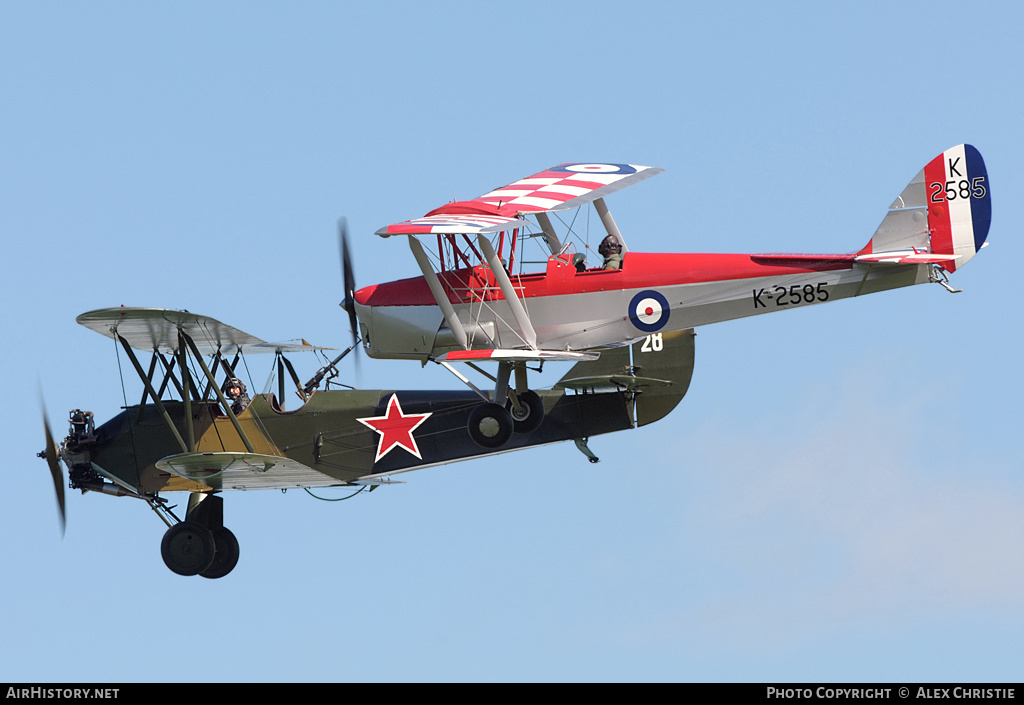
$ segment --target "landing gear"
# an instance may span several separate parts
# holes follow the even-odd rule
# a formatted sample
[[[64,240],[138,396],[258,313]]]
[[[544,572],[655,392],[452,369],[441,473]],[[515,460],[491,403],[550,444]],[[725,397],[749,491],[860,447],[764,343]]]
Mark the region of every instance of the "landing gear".
[[[184,576],[196,575],[209,568],[215,558],[216,546],[212,531],[195,522],[186,521],[173,526],[165,533],[161,545],[161,552],[164,562],[171,571]]]
[[[485,403],[476,407],[470,412],[467,429],[473,441],[484,448],[498,448],[508,442],[514,432],[514,421],[512,415],[503,406],[493,403]]]
[[[510,398],[507,407],[514,422],[514,429],[516,433],[528,433],[537,429],[543,420],[544,414],[544,406],[543,401],[537,393],[530,389],[516,396],[521,408],[517,411]]]
[[[198,574],[202,577],[212,579],[220,578],[228,574],[234,568],[238,561],[240,553],[239,545],[237,539],[230,530],[223,526],[211,531],[212,536],[216,547],[216,551],[212,562],[209,567]]]
[[[467,429],[472,440],[482,447],[489,449],[503,447],[511,438],[513,433],[529,433],[537,429],[543,421],[545,409],[543,401],[537,393],[527,388],[525,363],[503,361],[499,365],[493,400],[477,406],[470,413]],[[510,390],[509,384],[513,371],[515,372],[515,391]]]
[[[165,534],[161,543],[161,555],[168,568],[177,574],[185,576],[199,575],[206,578],[215,579],[227,575],[237,564],[240,553],[238,541],[231,531],[223,526],[223,501],[219,496],[194,493],[190,499],[185,521],[171,526]]]

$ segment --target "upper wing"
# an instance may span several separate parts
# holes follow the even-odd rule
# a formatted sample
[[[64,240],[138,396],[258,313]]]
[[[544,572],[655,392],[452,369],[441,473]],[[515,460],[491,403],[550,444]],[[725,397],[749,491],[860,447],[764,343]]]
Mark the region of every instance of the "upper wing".
[[[450,203],[434,210],[423,217],[384,227],[376,232],[384,237],[396,234],[462,233],[486,233],[513,229],[522,225],[522,214],[572,209],[594,201],[625,187],[662,172],[660,168],[623,164],[583,163],[568,163],[553,167],[492,191],[475,199]]]
[[[435,214],[380,228],[376,234],[385,237],[398,234],[479,234],[513,229],[523,225],[523,221],[517,217],[477,214],[472,215],[456,214]]]
[[[530,213],[565,210],[584,205],[620,189],[662,172],[661,168],[623,164],[579,163],[568,163],[553,167],[492,191],[472,201],[519,213]]]
[[[266,352],[294,352],[333,349],[310,345],[304,341],[292,341],[281,343],[269,343],[209,317],[183,311],[149,308],[119,307],[90,311],[77,317],[77,322],[86,327],[110,338],[120,337],[128,342],[131,347],[149,352],[156,351],[170,354],[178,350],[178,330],[182,331],[192,339],[201,353],[212,354],[219,350],[224,354],[239,352],[244,354]]]

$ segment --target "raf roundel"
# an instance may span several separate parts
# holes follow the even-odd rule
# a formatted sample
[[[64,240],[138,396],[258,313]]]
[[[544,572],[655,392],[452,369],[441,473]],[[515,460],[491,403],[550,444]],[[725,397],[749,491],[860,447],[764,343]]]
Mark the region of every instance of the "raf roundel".
[[[643,332],[650,333],[660,330],[667,324],[670,314],[670,308],[667,299],[660,293],[654,290],[645,290],[636,294],[630,302],[628,309],[629,318],[635,327]]]
[[[612,174],[625,175],[636,173],[637,169],[631,165],[625,164],[583,163],[575,163],[571,164],[566,164],[551,168],[550,171],[560,172],[604,174],[608,175]]]

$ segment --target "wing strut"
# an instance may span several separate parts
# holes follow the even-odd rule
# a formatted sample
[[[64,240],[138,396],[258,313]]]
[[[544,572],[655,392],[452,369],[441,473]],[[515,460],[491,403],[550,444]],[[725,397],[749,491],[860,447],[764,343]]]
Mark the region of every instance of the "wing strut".
[[[192,385],[191,375],[186,362],[187,356],[187,352],[184,341],[185,333],[179,328],[178,330],[180,365],[182,372],[182,383],[185,391],[183,393],[184,417],[187,434],[187,448],[190,453],[195,452],[196,448],[195,443],[194,421],[192,413],[191,400],[192,393],[191,389]]]
[[[181,337],[191,350],[196,360],[209,381],[219,400],[235,429],[250,454],[255,452],[251,443],[242,429],[232,409],[230,403],[226,398],[222,390],[216,383],[216,379],[206,364],[195,343],[191,337],[179,329]]]
[[[460,373],[450,364],[442,360],[436,360],[434,361],[441,365],[474,391],[484,402],[490,402],[491,400],[488,396],[477,387],[466,377]],[[475,369],[480,370],[474,366]]]
[[[136,371],[150,395],[153,399],[154,403],[179,446],[183,452],[188,452],[188,447],[185,443],[155,391],[134,354],[128,341],[117,333],[115,329],[110,332],[115,339],[120,343],[126,352]]]
[[[531,349],[537,350],[536,341],[537,337],[524,306],[518,296],[509,277],[496,254],[489,240],[481,234],[478,238],[478,243],[493,274],[500,287],[516,321],[523,339]]]
[[[408,237],[409,244],[414,256],[435,299],[442,312],[447,323],[459,344],[465,349],[469,349],[468,337],[457,315],[427,257],[421,243],[414,237]]]
[[[534,214],[540,226],[552,255],[558,255],[561,250],[561,243],[552,225],[549,217],[546,212],[538,212]]]
[[[598,198],[594,200],[594,206],[608,234],[616,236],[621,244],[624,251],[629,251],[620,232],[603,198]]]

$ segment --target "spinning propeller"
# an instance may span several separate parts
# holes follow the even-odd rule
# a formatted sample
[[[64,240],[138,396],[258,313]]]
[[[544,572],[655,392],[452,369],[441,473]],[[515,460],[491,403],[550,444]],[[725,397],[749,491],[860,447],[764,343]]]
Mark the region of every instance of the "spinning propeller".
[[[345,296],[339,305],[348,313],[350,327],[352,334],[352,344],[332,361],[320,369],[316,375],[305,385],[304,391],[307,396],[319,385],[325,376],[333,371],[332,377],[337,374],[336,365],[348,354],[358,347],[360,341],[358,333],[358,322],[354,305],[354,293],[356,288],[353,270],[349,253],[346,218],[342,217],[338,221],[338,239]],[[357,373],[359,368],[359,354],[357,349],[355,362]]]
[[[353,346],[358,342],[358,324],[354,304],[354,292],[356,287],[349,249],[347,231],[347,224],[345,218],[340,218],[338,222],[338,229],[339,247],[345,296],[340,305],[347,311],[352,334]]]
[[[45,450],[39,453],[38,456],[46,459],[51,473],[60,514],[62,536],[66,527],[66,517],[64,483],[63,473],[60,464],[58,447],[52,435],[44,406],[43,417],[46,445]]]

